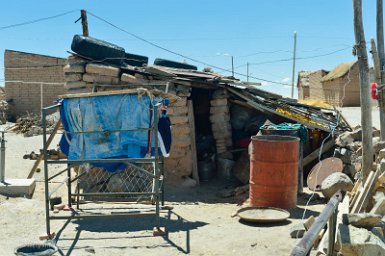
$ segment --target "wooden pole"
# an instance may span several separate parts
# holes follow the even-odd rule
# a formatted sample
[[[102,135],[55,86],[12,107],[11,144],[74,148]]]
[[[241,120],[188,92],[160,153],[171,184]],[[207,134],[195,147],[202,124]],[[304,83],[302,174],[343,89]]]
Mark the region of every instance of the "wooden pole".
[[[364,182],[365,182],[368,175],[372,169],[373,164],[372,129],[372,119],[369,81],[368,76],[369,70],[368,65],[368,61],[366,45],[362,17],[362,0],[353,0],[353,13],[354,29],[356,44],[355,46],[357,51],[358,63],[359,67],[360,87],[361,118],[363,150],[362,153],[363,158],[362,161],[362,178]]]
[[[247,62],[247,82],[249,82],[249,62]]]
[[[291,94],[291,98],[294,98],[294,87],[295,73],[295,69],[296,53],[296,41],[297,35],[295,31],[294,34],[294,44],[293,57],[292,74],[292,85]]]
[[[43,160],[44,156],[45,155],[41,153],[35,162],[27,178],[29,179],[32,178],[41,161]],[[60,127],[61,123],[60,119],[56,124],[53,131],[52,132],[49,137],[47,141],[47,147],[49,147],[58,131]]]
[[[232,76],[234,79],[234,63],[233,56],[231,56],[232,72]]]
[[[377,49],[379,60],[380,80],[377,82],[379,90],[378,91],[379,98],[378,103],[379,107],[380,119],[381,140],[384,141],[385,139],[385,108],[384,104],[385,100],[384,91],[385,77],[384,66],[385,62],[384,43],[383,17],[383,0],[377,0],[376,11],[376,30],[378,47]]]
[[[376,25],[377,43],[378,51],[380,62],[380,69],[383,70],[384,70],[385,55],[384,50],[384,41],[383,22],[383,0],[377,0],[376,20]]]
[[[377,51],[375,40],[372,37],[371,40],[371,52],[373,60],[374,65],[374,69],[376,78],[376,83],[379,84],[381,83],[381,70],[380,66],[379,57]]]
[[[89,37],[87,36],[89,36],[88,23],[86,10],[81,10],[81,16],[82,26],[83,36]]]
[[[193,104],[192,100],[188,100],[188,118],[190,130],[191,147],[192,155],[192,176],[198,186],[200,185],[198,169],[197,150],[196,147],[195,128],[195,120],[194,113]]]

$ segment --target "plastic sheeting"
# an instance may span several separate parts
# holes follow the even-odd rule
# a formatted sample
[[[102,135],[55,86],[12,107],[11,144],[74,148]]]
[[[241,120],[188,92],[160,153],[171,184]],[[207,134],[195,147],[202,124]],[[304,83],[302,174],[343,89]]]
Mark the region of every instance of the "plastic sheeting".
[[[146,155],[148,146],[148,130],[132,131],[138,129],[148,129],[150,126],[150,107],[152,103],[148,96],[132,95],[111,95],[109,96],[100,96],[80,98],[67,98],[63,100],[60,110],[62,122],[65,130],[69,132],[64,134],[61,140],[60,145],[61,150],[66,154],[69,160],[88,159],[121,158],[141,158]],[[110,164],[102,166],[111,171],[122,168],[115,165]],[[158,97],[157,102],[162,101]]]

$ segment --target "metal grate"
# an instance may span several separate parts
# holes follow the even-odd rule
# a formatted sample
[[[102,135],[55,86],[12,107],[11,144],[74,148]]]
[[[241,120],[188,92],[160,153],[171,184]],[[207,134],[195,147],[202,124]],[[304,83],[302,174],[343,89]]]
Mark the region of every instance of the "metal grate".
[[[153,188],[153,177],[133,166],[129,166],[125,169],[114,172],[109,172],[101,168],[83,166],[80,168],[79,175],[78,185],[81,193],[102,193],[106,195],[97,196],[93,195],[84,197],[85,200],[113,200],[120,199],[140,201],[149,200],[151,199],[151,195],[139,195],[134,193],[151,193]],[[135,165],[151,173],[154,173],[154,166],[153,162],[148,164],[137,164]],[[128,194],[112,194],[117,192],[119,193],[126,192]]]

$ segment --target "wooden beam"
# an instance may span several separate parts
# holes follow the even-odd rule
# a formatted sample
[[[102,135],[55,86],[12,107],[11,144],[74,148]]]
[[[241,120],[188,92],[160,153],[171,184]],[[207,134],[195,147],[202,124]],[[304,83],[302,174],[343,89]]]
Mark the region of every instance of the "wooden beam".
[[[351,213],[359,213],[365,210],[372,193],[375,186],[380,173],[379,169],[378,168],[376,172],[371,171],[368,176],[365,183],[362,191],[359,195],[355,203],[352,208]]]
[[[35,162],[27,178],[29,179],[32,178],[41,161],[43,160],[44,156],[44,154],[40,154],[36,161]],[[47,141],[47,148],[49,147],[58,131],[60,127],[61,123],[60,119],[56,124],[54,128]]]
[[[88,97],[105,96],[114,95],[135,94],[141,94],[145,95],[152,94],[158,96],[166,97],[170,99],[171,101],[172,102],[180,98],[176,96],[177,95],[161,92],[163,91],[157,90],[150,90],[142,88],[138,88],[136,89],[129,89],[110,91],[93,92],[85,93],[70,94],[60,95],[58,97],[59,99],[70,98],[83,98]]]
[[[309,164],[313,161],[317,159],[320,153],[321,148],[319,148],[317,149],[308,155],[303,159],[303,166],[305,166]],[[327,151],[331,149],[335,144],[335,141],[333,137],[332,139],[323,144],[321,155],[322,154]]]
[[[297,123],[303,124],[305,126],[309,128],[314,128],[322,130],[327,132],[331,132],[331,130],[325,127],[321,126],[316,126],[292,117],[290,116],[285,115],[271,108],[267,107],[262,104],[257,103],[248,97],[237,91],[231,88],[227,88],[230,92],[241,98],[245,100],[247,104],[262,112],[269,113],[280,116],[286,119],[291,120]]]
[[[200,184],[199,179],[198,167],[197,154],[196,144],[195,131],[195,120],[194,113],[193,104],[192,100],[188,100],[188,118],[190,129],[191,150],[192,152],[192,176],[198,185]]]

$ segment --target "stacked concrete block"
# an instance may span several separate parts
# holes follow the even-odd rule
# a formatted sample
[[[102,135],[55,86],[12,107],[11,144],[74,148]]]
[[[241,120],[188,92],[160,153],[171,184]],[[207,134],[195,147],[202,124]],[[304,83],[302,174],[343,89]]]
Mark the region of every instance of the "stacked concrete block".
[[[85,72],[85,68],[86,62],[84,59],[74,56],[70,56],[67,60],[67,65],[63,68],[65,79],[65,86],[64,86],[69,92],[70,93],[80,93],[89,91],[91,90],[87,90],[87,84],[83,79],[83,75]]]
[[[176,91],[176,93],[180,98],[177,102],[173,103],[168,109],[168,113],[172,126],[172,145],[170,153],[170,157],[165,158],[165,168],[168,174],[179,177],[187,176],[191,175],[192,171],[192,159],[191,142],[189,121],[188,116],[187,97],[189,96],[189,92],[185,91],[182,92]]]
[[[121,83],[120,76],[120,68],[115,67],[98,63],[87,63],[87,61],[81,58],[74,56],[68,57],[68,64],[64,68],[65,78],[66,82],[65,87],[71,93],[91,92],[94,86],[112,85],[118,85]]]
[[[74,56],[68,58],[67,64],[64,68],[66,83],[66,87],[69,93],[74,93],[91,92],[95,87],[97,91],[118,90],[128,88],[132,89],[137,88],[155,89],[173,94],[178,96],[178,101],[170,105],[168,109],[168,113],[172,126],[172,146],[169,157],[164,159],[165,175],[177,177],[189,176],[192,172],[192,163],[191,142],[189,121],[188,114],[187,99],[190,95],[191,87],[176,85],[170,82],[168,85],[145,85],[145,82],[149,80],[139,74],[133,75],[122,73],[120,68],[99,63],[91,63],[84,59]]]
[[[229,109],[228,96],[226,90],[221,89],[213,92],[213,98],[210,102],[211,107],[210,110],[210,119],[212,127],[213,135],[216,142],[216,148],[218,156],[219,157],[228,159],[232,159],[232,154],[228,151],[232,149],[232,136],[230,120],[230,114]]]

